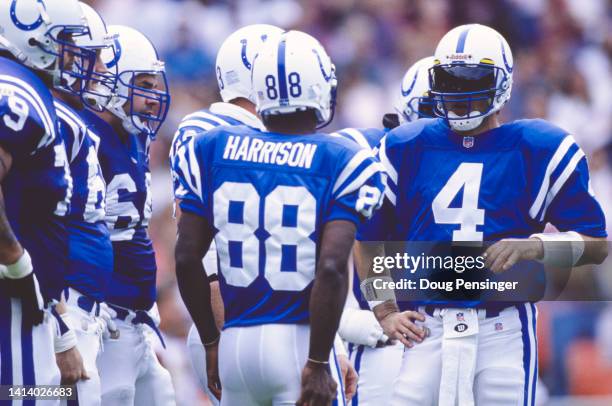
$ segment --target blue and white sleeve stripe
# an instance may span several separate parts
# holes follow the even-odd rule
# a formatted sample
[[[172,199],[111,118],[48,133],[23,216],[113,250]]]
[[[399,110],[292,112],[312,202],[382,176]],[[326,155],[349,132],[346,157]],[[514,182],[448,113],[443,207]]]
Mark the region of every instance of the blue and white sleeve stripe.
[[[176,174],[179,179],[179,185],[175,192],[176,198],[180,199],[189,193],[194,193],[202,202],[202,194],[201,173],[198,161],[195,152],[195,140],[193,137],[185,147],[179,150],[177,156],[177,167]]]
[[[344,189],[347,185],[347,180],[351,179],[355,177],[355,173],[359,168],[366,160],[370,161],[367,166],[375,164],[371,159],[373,157],[371,151],[367,149],[362,149],[355,154],[340,173],[334,185],[332,190],[332,194],[337,197],[344,193]]]
[[[387,174],[385,189],[385,195],[394,206],[396,205],[396,200],[398,177],[398,172],[390,161],[387,155],[386,150],[386,137],[383,137],[381,141],[380,147],[378,151],[378,158]]]
[[[542,182],[535,199],[529,210],[529,216],[542,222],[551,203],[570,177],[574,172],[578,164],[585,156],[584,152],[577,146],[573,137],[569,135],[564,138],[548,163],[544,175]]]

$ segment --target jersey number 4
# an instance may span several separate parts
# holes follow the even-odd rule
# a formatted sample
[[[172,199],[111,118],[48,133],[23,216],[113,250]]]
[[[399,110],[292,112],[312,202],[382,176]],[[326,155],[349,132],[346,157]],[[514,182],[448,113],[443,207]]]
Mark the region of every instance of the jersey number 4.
[[[433,200],[432,205],[432,210],[436,224],[459,224],[461,228],[453,231],[453,241],[483,241],[483,232],[476,230],[477,226],[484,226],[485,210],[478,208],[478,203],[483,167],[483,163],[461,163],[460,165]],[[450,207],[451,203],[455,198],[463,188],[463,196],[461,207]]]
[[[309,236],[315,231],[316,211],[316,200],[306,188],[301,186],[278,186],[265,197],[260,195],[251,183],[225,182],[214,193],[214,225],[219,231],[215,237],[221,272],[229,285],[241,287],[246,287],[255,281],[259,274],[260,265],[264,267],[264,277],[274,290],[297,291],[303,290],[314,278],[316,255],[316,244]],[[266,238],[262,248],[259,238]],[[263,213],[259,212],[262,203],[264,207]]]

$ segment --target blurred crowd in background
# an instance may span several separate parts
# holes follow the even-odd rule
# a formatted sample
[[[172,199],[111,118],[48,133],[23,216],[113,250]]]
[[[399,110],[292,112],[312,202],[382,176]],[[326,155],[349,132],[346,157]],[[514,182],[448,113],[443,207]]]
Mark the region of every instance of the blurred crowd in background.
[[[383,114],[392,111],[392,104],[398,95],[401,77],[410,65],[421,58],[432,54],[439,39],[453,26],[474,22],[490,25],[502,33],[510,44],[515,57],[514,84],[511,101],[501,114],[506,121],[522,118],[545,118],[569,131],[589,156],[593,188],[607,215],[609,233],[612,229],[612,77],[610,69],[612,52],[612,2],[605,0],[232,0],[89,0],[109,24],[125,24],[141,30],[154,42],[166,64],[172,98],[170,114],[152,147],[151,165],[153,182],[154,214],[150,229],[157,255],[159,299],[163,330],[168,339],[168,350],[161,352],[162,361],[171,371],[180,404],[194,404],[194,399],[205,396],[198,392],[186,355],[185,337],[191,322],[179,296],[175,280],[173,254],[176,228],[172,216],[172,190],[167,158],[170,142],[178,123],[183,116],[219,100],[214,68],[217,49],[226,36],[242,26],[255,23],[270,23],[286,29],[300,29],[318,38],[336,65],[339,84],[336,118],[327,131],[347,127],[380,127]],[[540,305],[540,379],[550,396],[612,394],[612,307],[604,302],[551,302]],[[582,282],[612,297],[612,273],[601,272],[599,277]]]

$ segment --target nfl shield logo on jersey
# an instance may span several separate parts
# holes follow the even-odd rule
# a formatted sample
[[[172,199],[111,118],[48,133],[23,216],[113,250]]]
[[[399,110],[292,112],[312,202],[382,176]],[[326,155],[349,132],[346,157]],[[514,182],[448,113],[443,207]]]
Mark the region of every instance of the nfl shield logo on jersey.
[[[461,321],[461,322],[465,321],[464,316],[465,315],[461,312],[460,312],[456,314],[456,317],[457,321]]]
[[[474,137],[470,136],[467,136],[463,137],[463,146],[466,148],[470,148],[474,146]]]

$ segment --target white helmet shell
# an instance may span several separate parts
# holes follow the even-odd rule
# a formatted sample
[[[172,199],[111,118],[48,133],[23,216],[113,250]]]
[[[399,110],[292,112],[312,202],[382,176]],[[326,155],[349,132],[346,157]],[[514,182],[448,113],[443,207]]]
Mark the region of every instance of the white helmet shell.
[[[256,24],[243,27],[228,36],[221,46],[217,54],[216,61],[216,74],[221,98],[225,103],[237,98],[245,98],[255,102],[252,92],[251,79],[251,71],[252,63],[262,45],[268,40],[274,37],[282,34],[283,30],[273,25],[261,24]]]
[[[71,51],[62,48],[58,36],[63,31],[70,33],[75,40],[81,36],[89,36],[89,31],[87,22],[77,0],[3,0],[0,4],[0,47],[8,51],[19,61],[30,68],[45,72],[52,77],[56,85],[61,84],[62,74],[66,72],[62,64],[65,55],[69,52],[74,53],[77,48],[73,46]],[[93,54],[86,52],[81,57],[93,58]],[[77,76],[76,70],[72,75]]]
[[[400,88],[399,94],[394,105],[394,108],[398,114],[401,123],[414,121],[420,118],[419,109],[419,105],[421,98],[429,96],[429,69],[433,66],[434,60],[434,56],[430,56],[421,59],[412,65],[407,71],[403,77]]]
[[[256,100],[257,111],[261,116],[287,114],[308,109],[314,109],[317,115],[317,121],[320,126],[328,123],[333,116],[333,110],[335,102],[335,91],[337,84],[335,73],[335,68],[322,45],[313,37],[305,33],[297,31],[289,31],[271,41],[267,41],[261,49],[253,64],[252,73],[252,82]]]
[[[106,25],[99,13],[86,3],[79,1],[80,6],[86,19],[88,26],[89,26],[90,36],[82,36],[77,38],[75,42],[79,45],[90,48],[101,48],[113,46],[113,38],[108,34]]]
[[[458,131],[468,131],[478,127],[485,117],[499,111],[510,98],[512,85],[513,57],[509,45],[502,35],[490,27],[478,24],[470,24],[456,27],[445,34],[438,44],[435,53],[434,67],[430,71],[431,89],[436,101],[436,114],[447,118],[452,128]],[[475,100],[476,95],[483,97],[484,92],[463,92],[459,91],[451,92],[440,91],[435,80],[436,68],[464,69],[466,73],[472,68],[477,68],[493,68],[494,74],[494,84],[490,90],[492,100],[487,111],[469,111],[464,115],[460,116],[453,112],[446,109],[443,102],[445,96],[461,96],[472,97],[471,101]]]

